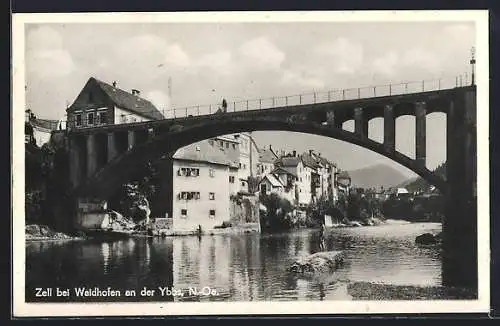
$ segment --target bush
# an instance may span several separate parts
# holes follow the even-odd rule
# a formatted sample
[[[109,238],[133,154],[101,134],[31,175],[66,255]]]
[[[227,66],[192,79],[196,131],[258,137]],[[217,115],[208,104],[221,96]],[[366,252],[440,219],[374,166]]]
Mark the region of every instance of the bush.
[[[261,225],[262,229],[274,231],[284,230],[292,228],[294,223],[291,214],[294,208],[292,204],[286,199],[282,198],[278,195],[273,193],[269,195],[261,195],[260,202],[266,207],[267,211],[266,215],[261,217]]]

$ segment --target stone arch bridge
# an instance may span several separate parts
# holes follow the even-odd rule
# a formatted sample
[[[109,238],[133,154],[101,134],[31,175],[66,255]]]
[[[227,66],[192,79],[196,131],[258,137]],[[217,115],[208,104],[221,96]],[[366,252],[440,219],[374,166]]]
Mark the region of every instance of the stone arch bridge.
[[[438,188],[446,198],[446,212],[443,224],[443,282],[454,285],[477,284],[477,255],[476,251],[477,229],[475,198],[476,170],[476,86],[467,86],[435,91],[309,104],[276,107],[263,110],[257,110],[217,113],[136,123],[122,124],[71,130],[67,131],[71,183],[75,197],[96,197],[104,199],[126,181],[129,175],[147,162],[161,157],[191,143],[220,135],[246,131],[279,130],[314,134],[333,138],[357,145],[378,153],[410,169]],[[446,113],[447,159],[446,166],[447,175],[445,179],[435,175],[426,168],[426,115],[435,112]],[[396,118],[406,115],[415,116],[415,158],[411,158],[397,151],[395,147]],[[383,143],[368,138],[368,122],[375,118],[384,118]],[[343,130],[341,125],[348,120],[354,120],[354,132]]]

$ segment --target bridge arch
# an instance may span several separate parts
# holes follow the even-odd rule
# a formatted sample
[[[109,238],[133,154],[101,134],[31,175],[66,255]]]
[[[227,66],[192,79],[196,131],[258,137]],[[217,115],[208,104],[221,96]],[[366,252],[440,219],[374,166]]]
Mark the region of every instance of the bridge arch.
[[[165,155],[173,155],[178,149],[193,143],[222,135],[236,133],[254,131],[288,131],[323,136],[343,141],[372,151],[388,158],[402,165],[423,178],[442,192],[446,191],[446,181],[435,175],[429,170],[417,164],[416,160],[396,151],[388,152],[383,143],[332,126],[304,121],[288,121],[269,119],[261,119],[253,117],[247,119],[229,120],[222,115],[213,117],[208,121],[190,126],[172,125],[168,132],[163,131],[147,142],[139,144],[111,161],[75,190],[79,194],[90,194],[103,197],[107,197],[136,171],[144,166],[147,162],[156,160]]]

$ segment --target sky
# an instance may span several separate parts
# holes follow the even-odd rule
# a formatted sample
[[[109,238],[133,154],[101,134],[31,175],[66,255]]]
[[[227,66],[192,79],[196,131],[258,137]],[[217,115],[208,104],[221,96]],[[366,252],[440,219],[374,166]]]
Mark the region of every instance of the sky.
[[[139,89],[142,97],[149,98],[159,109],[218,103],[225,97],[228,102],[317,91],[429,79],[450,78],[471,70],[469,64],[471,47],[475,45],[475,27],[473,22],[297,22],[263,23],[107,23],[27,24],[25,29],[26,105],[41,118],[54,119],[63,118],[66,106],[70,106],[89,78],[94,77],[109,83],[116,80],[119,87],[126,90]],[[390,165],[410,177],[414,175],[411,171],[378,154],[354,145],[325,137],[295,133],[266,131],[252,133],[260,147],[302,151],[314,149],[338,164],[341,169],[352,170],[375,164]],[[445,127],[445,114],[435,113],[427,116],[427,167],[432,169],[446,160]],[[414,157],[414,118],[405,116],[396,120],[396,149],[410,157]],[[383,129],[383,119],[375,119],[370,122],[369,137],[381,142]],[[343,127],[351,131],[354,123],[348,122]],[[168,90],[168,79],[171,79],[171,99]]]

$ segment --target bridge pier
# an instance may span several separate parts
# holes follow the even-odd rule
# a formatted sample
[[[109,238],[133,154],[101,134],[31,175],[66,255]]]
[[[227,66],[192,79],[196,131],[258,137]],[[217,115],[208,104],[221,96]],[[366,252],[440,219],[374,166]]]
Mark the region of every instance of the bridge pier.
[[[384,105],[384,141],[383,143],[386,150],[391,153],[395,151],[395,126],[394,107],[391,105]]]
[[[466,121],[467,113],[475,111],[475,103],[466,103],[466,95],[462,92],[457,92],[450,105],[447,115],[447,164],[446,169],[448,188],[446,195],[445,216],[443,223],[442,251],[443,255],[442,280],[444,286],[464,286],[477,289],[478,283],[477,233],[477,206],[473,192],[475,180],[474,171],[468,168],[475,159],[475,149],[470,140],[474,138],[475,128],[467,128],[472,122]]]
[[[427,110],[425,102],[416,102],[415,105],[415,147],[415,159],[418,165],[422,168],[426,168],[426,112]]]
[[[135,142],[136,138],[135,135],[135,131],[133,130],[129,130],[128,133],[128,150],[135,146]]]
[[[108,132],[107,137],[107,161],[109,162],[114,158],[117,156],[117,146],[116,142],[115,133],[113,132]]]
[[[69,158],[70,180],[73,188],[79,185],[82,172],[82,168],[81,161],[83,158],[81,145],[77,137],[72,137],[69,141]]]
[[[361,137],[362,138],[367,138],[368,136],[368,119],[367,121],[365,114],[364,116],[363,108],[355,108],[354,111],[355,129],[355,133]]]
[[[87,177],[91,177],[95,172],[97,168],[97,164],[96,135],[94,134],[90,134],[86,136],[87,150]]]

